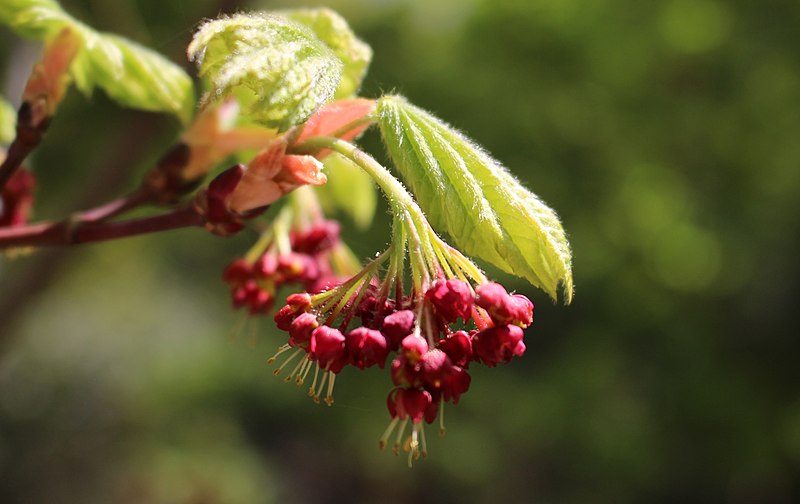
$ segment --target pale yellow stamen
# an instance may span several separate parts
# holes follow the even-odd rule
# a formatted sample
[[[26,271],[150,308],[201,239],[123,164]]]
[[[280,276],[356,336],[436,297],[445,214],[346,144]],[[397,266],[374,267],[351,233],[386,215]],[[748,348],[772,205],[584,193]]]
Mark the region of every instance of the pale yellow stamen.
[[[309,387],[308,396],[312,398],[315,394],[315,389],[317,381],[320,368],[318,363],[316,363],[314,377],[311,386]]]
[[[273,372],[274,375],[277,376],[281,373],[282,369],[288,364],[304,350],[300,348],[297,348],[289,357],[276,369]]]
[[[408,423],[408,418],[403,420],[403,422],[398,430],[396,439],[395,443],[393,447],[393,452],[396,456],[399,455],[401,444],[402,439]]]
[[[310,359],[306,358],[303,362],[304,362],[303,366],[296,376],[296,383],[299,388],[304,382],[306,377],[310,370],[313,365],[313,363]]]
[[[326,370],[323,374],[322,378],[320,382],[319,388],[317,392],[313,397],[314,402],[318,404],[320,403],[320,394],[321,394],[330,373]]]
[[[328,387],[327,394],[325,398],[325,401],[328,406],[332,406],[334,402],[333,394],[334,384],[336,376],[333,372],[329,372],[330,376],[328,383]]]
[[[294,368],[291,373],[288,374],[284,380],[287,383],[291,381],[294,376],[298,373],[298,371],[304,364],[308,359],[307,355],[306,357],[302,359],[298,362]]]
[[[280,346],[275,354],[267,360],[267,364],[272,364],[276,361],[277,357],[292,348],[289,344],[285,344],[281,346]]]
[[[395,417],[390,423],[379,440],[379,449],[382,450],[386,447],[388,443],[388,439],[395,428],[399,422],[399,418]]]

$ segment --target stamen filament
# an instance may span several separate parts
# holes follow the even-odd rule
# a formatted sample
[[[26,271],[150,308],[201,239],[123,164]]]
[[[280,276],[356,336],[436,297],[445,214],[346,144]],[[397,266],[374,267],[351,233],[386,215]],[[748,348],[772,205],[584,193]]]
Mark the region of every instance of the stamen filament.
[[[277,376],[281,373],[282,369],[293,360],[294,360],[294,358],[300,354],[303,350],[302,348],[299,348],[294,352],[276,369],[273,372],[274,375]]]
[[[315,403],[319,404],[320,402],[320,394],[321,394],[324,387],[329,374],[332,374],[326,369],[324,373],[320,382],[319,388],[317,392],[314,396],[313,399]]]
[[[403,420],[403,421],[398,430],[396,439],[395,443],[393,447],[393,452],[396,456],[399,455],[400,448],[402,439],[408,423],[408,417]]]
[[[327,394],[325,398],[325,401],[328,406],[332,406],[334,402],[333,393],[334,384],[336,376],[334,373],[330,372],[330,378],[328,382],[328,389]]]
[[[277,357],[292,348],[290,345],[286,344],[280,346],[275,354],[267,360],[267,364],[272,364],[276,361]]]
[[[315,389],[320,369],[319,363],[317,361],[316,363],[314,377],[311,386],[309,387],[308,396],[312,398],[315,394]]]
[[[305,362],[307,362],[308,357],[306,355],[306,357],[300,360],[292,371],[292,372],[288,374],[284,380],[287,384],[298,371]]]
[[[382,435],[379,439],[379,449],[382,450],[387,446],[388,439],[400,420],[397,416],[391,421]]]

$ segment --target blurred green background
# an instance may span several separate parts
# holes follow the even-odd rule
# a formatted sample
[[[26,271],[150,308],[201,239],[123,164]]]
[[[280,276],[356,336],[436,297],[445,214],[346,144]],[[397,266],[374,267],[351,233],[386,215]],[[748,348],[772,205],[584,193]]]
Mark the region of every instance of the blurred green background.
[[[474,368],[471,391],[447,414],[448,434],[440,439],[429,430],[429,458],[408,470],[403,459],[377,451],[377,440],[389,419],[383,400],[391,385],[385,373],[346,370],[337,381],[337,404],[331,409],[313,404],[302,392],[272,377],[265,360],[282,340],[264,319],[254,349],[243,334],[233,344],[225,337],[236,323],[220,273],[225,264],[253,243],[252,233],[223,240],[192,230],[35,254],[0,263],[0,503],[117,503],[492,502],[579,503],[672,502],[783,503],[800,502],[800,347],[796,332],[800,222],[800,3],[790,0],[673,0],[654,2],[627,0],[415,0],[334,0],[323,3],[341,12],[376,52],[363,95],[399,92],[471,135],[560,213],[574,248],[575,300],[571,307],[557,306],[522,281],[491,273],[537,302],[537,321],[527,334],[526,357],[494,369]],[[172,119],[117,108],[98,92],[90,102],[72,91],[32,163],[40,180],[38,218],[54,218],[130,189],[176,135]],[[198,20],[225,12],[282,7],[297,3],[169,0],[69,0],[64,6],[97,28],[122,33],[179,60]],[[38,49],[0,28],[0,60],[6,97],[15,99]],[[386,219],[380,212],[372,230],[360,233],[347,224],[346,238],[362,258],[384,246]],[[374,135],[364,142],[382,152]]]

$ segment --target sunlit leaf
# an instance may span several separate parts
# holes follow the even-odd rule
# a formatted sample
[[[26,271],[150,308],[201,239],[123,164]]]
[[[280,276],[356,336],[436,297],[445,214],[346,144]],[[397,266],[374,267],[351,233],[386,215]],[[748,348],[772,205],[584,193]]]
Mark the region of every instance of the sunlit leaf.
[[[16,112],[12,105],[2,98],[0,98],[0,144],[9,144],[15,138]]]
[[[303,122],[321,105],[332,99],[342,77],[343,64],[333,51],[306,26],[275,14],[241,14],[210,21],[200,27],[188,48],[188,57],[198,64],[200,75],[207,79],[211,88],[207,99],[218,100],[234,94],[252,119],[282,130]]]
[[[279,14],[309,27],[319,39],[325,43],[344,64],[343,76],[335,95],[335,99],[342,99],[354,96],[358,90],[369,66],[372,56],[372,51],[369,45],[357,38],[345,20],[336,12],[327,8],[317,8],[313,9],[300,9],[283,11]]]
[[[481,258],[512,274],[525,278],[557,300],[560,284],[566,304],[571,301],[573,288],[570,247],[557,215],[535,195],[522,186],[506,169],[463,135],[433,116],[398,97],[386,97],[379,100],[376,111],[382,135],[393,160],[433,225],[448,232],[456,244],[467,253]]]
[[[60,31],[64,27],[78,22],[63,10],[55,0],[1,0],[0,5],[0,23],[10,27],[14,31],[22,36],[39,40],[49,39]]]
[[[83,52],[78,55],[72,69],[77,87],[88,94],[94,86],[101,88],[112,98],[122,105],[148,110],[172,112],[187,123],[194,110],[194,95],[192,81],[182,69],[160,55],[138,44],[118,36],[86,31],[84,37],[86,46]]]
[[[89,95],[95,86],[101,88],[113,99],[125,106],[147,110],[173,113],[185,122],[191,117],[194,103],[194,94],[192,80],[181,68],[155,52],[125,38],[99,32],[71,17],[54,0],[1,0],[0,5],[0,21],[22,36],[48,41],[55,37],[64,28],[71,28],[82,40],[83,48],[73,62],[70,72],[80,90]]]
[[[365,173],[361,168],[340,154],[332,153],[324,158],[323,162],[328,180],[326,184],[316,188],[321,201],[326,210],[338,209],[348,214],[359,228],[364,229],[370,225],[374,217],[377,204],[377,189],[370,176]]]

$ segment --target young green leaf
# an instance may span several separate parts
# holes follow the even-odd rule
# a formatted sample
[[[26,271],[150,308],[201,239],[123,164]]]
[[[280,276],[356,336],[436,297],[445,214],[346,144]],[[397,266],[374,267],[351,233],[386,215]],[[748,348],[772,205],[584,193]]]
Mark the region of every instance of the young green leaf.
[[[189,58],[198,64],[200,75],[207,78],[211,86],[208,99],[218,100],[234,94],[254,120],[282,130],[303,122],[321,105],[332,99],[342,77],[343,65],[335,53],[306,26],[275,14],[256,13],[236,15],[207,22],[199,28],[187,50]]]
[[[314,8],[279,11],[279,14],[310,28],[318,38],[324,42],[344,64],[343,76],[335,95],[336,99],[350,98],[356,94],[366,73],[372,57],[372,51],[369,45],[357,38],[345,20],[336,12],[327,8]]]
[[[16,132],[16,112],[10,103],[9,103],[4,99],[0,97],[0,144],[9,144],[15,138]]]
[[[364,229],[370,225],[373,219],[377,205],[377,188],[369,175],[351,161],[338,153],[331,153],[325,157],[323,161],[328,179],[326,185],[315,187],[321,202],[326,211],[338,209],[348,214],[359,228]]]
[[[0,21],[22,36],[48,41],[52,39],[66,27],[81,37],[83,48],[76,57],[70,71],[78,88],[87,95],[96,87],[103,89],[110,97],[122,105],[146,110],[171,112],[187,123],[192,114],[194,105],[194,93],[191,78],[178,66],[153,51],[121,37],[98,32],[70,16],[53,0],[1,0],[0,5]]]
[[[0,4],[0,23],[6,25],[21,36],[38,40],[47,40],[54,36],[64,27],[77,22],[65,12],[55,0],[3,0]]]
[[[467,253],[481,258],[508,272],[525,278],[557,300],[560,283],[565,303],[571,302],[573,288],[570,247],[557,215],[535,195],[522,186],[506,169],[463,135],[433,116],[398,97],[384,97],[378,101],[376,111],[381,132],[391,157],[433,225],[447,231],[457,245]]]
[[[85,48],[76,58],[71,70],[77,87],[84,93],[89,94],[95,86],[101,88],[113,99],[122,105],[147,110],[172,112],[186,124],[193,114],[195,101],[192,81],[183,70],[157,53],[131,41],[114,35],[97,33],[92,30],[83,31]]]

